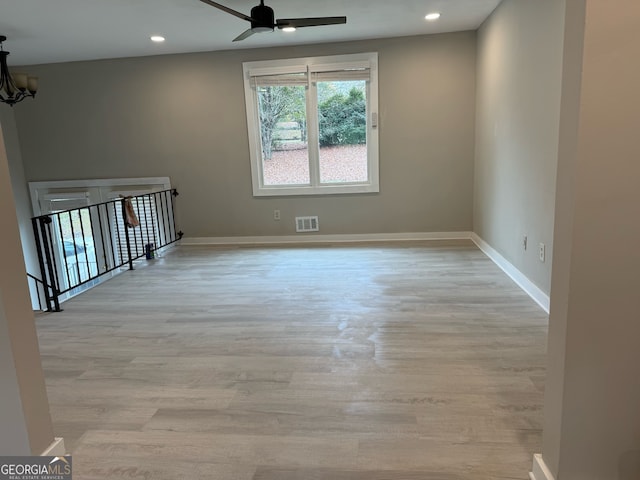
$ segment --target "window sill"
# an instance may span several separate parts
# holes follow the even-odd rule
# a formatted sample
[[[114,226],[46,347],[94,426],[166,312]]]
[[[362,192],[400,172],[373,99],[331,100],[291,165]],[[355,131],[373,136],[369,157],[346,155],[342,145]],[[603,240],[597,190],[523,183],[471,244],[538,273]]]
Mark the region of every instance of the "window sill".
[[[253,197],[280,196],[299,196],[314,195],[318,196],[338,194],[342,195],[347,194],[379,193],[379,184],[355,184],[348,185],[342,184],[340,185],[306,186],[284,186],[262,187],[254,188]]]

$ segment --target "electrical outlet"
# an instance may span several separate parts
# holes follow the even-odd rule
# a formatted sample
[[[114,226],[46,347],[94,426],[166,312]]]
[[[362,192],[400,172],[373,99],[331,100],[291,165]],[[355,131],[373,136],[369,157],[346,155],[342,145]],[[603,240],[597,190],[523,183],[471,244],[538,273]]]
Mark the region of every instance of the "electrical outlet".
[[[539,258],[541,262],[545,262],[546,252],[545,244],[543,243],[539,243]]]
[[[280,210],[275,209],[273,213],[273,218],[275,221],[279,221],[281,219],[281,215]]]
[[[527,235],[525,235],[523,236],[522,245],[524,250],[526,251],[527,249],[528,243],[528,239]]]

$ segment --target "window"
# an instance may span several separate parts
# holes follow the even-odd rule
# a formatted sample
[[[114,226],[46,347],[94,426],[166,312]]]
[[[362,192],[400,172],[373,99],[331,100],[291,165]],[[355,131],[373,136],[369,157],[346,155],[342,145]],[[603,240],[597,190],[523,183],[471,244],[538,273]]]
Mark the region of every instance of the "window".
[[[378,192],[378,122],[377,53],[270,61],[248,62],[243,65],[253,191],[254,196],[360,193]]]
[[[89,191],[80,191],[78,192],[63,192],[43,194],[40,198],[40,208],[44,214],[58,214],[51,216],[52,220],[51,230],[52,234],[50,239],[52,252],[55,257],[57,266],[55,272],[57,276],[58,285],[64,290],[85,282],[98,273],[98,260],[93,238],[93,225],[89,209],[84,207],[89,206]],[[76,288],[63,298],[65,298],[89,288],[85,285]]]

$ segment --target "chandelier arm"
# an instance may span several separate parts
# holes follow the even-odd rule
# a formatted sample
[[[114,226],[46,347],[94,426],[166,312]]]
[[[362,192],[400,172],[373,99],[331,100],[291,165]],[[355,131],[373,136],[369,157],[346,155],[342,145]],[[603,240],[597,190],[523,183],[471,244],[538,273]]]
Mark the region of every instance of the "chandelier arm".
[[[25,93],[20,91],[19,91],[12,96],[3,96],[0,92],[0,102],[5,103],[11,106],[12,106],[22,101],[26,98],[29,97],[33,97],[34,95]]]
[[[18,88],[9,70],[7,63],[9,52],[2,50],[2,43],[6,40],[6,36],[0,35],[0,102],[12,106],[28,97],[35,98],[36,91],[29,90],[29,84],[25,85],[24,87]]]
[[[30,95],[19,94],[18,96],[17,94],[13,101],[12,105],[20,102],[29,96]]]
[[[8,103],[19,91],[19,90],[16,86],[8,69],[7,62],[7,57],[10,52],[0,51],[0,89],[6,92],[8,99],[3,100]]]

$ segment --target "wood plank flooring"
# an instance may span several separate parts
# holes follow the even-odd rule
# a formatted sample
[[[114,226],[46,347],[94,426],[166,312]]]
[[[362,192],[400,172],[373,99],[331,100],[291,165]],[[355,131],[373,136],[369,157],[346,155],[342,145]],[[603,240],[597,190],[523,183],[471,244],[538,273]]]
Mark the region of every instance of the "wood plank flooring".
[[[533,454],[540,451],[547,315],[471,243],[429,243],[253,248],[179,247],[63,304],[64,313],[39,315],[37,325],[55,434],[63,437],[73,457],[75,480],[111,479],[338,480],[467,480],[527,479]]]

